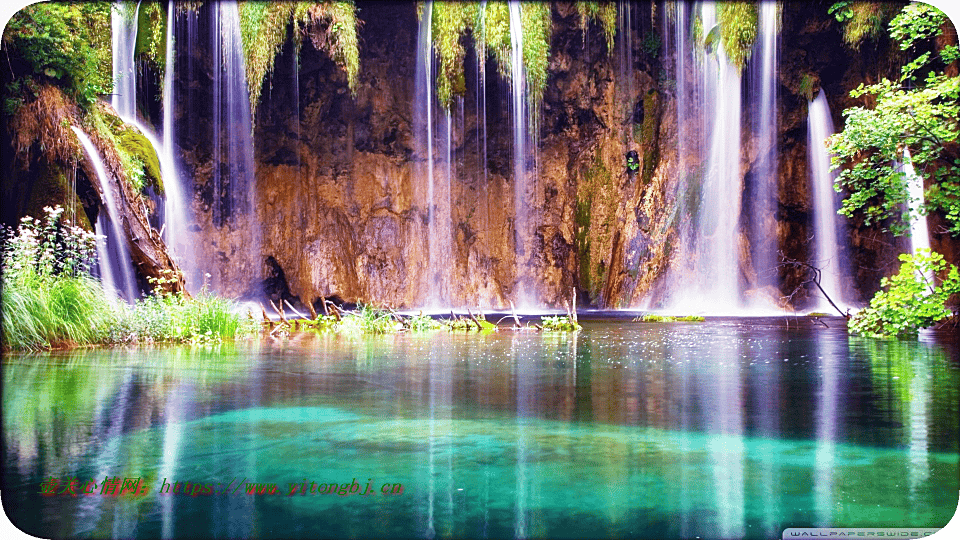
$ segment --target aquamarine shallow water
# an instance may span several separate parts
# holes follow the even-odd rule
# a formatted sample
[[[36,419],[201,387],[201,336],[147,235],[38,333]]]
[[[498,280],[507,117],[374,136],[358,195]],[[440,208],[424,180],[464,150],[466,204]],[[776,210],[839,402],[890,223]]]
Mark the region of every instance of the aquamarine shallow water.
[[[955,344],[874,341],[850,338],[835,320],[828,328],[770,319],[670,324],[642,324],[620,321],[591,322],[578,335],[504,331],[487,335],[303,336],[290,340],[197,347],[165,347],[6,356],[3,364],[4,506],[13,523],[40,537],[326,537],[774,538],[786,527],[942,527],[957,509],[959,364]],[[140,478],[147,487],[142,497],[100,495],[104,477]],[[95,495],[41,494],[43,482],[54,478],[62,488],[75,477],[81,485],[97,482]],[[276,493],[246,494],[245,483],[276,484]],[[195,496],[171,492],[189,481]],[[334,483],[345,495],[324,493]]]

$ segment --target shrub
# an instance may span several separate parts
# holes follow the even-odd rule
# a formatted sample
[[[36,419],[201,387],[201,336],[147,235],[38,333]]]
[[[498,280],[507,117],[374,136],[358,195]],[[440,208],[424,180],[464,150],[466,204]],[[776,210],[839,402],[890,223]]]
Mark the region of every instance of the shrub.
[[[945,305],[949,297],[960,292],[960,277],[956,266],[946,263],[940,254],[922,249],[917,255],[902,254],[899,258],[903,263],[898,274],[881,280],[881,284],[885,289],[876,294],[868,307],[860,311],[850,320],[849,327],[851,332],[870,337],[881,338],[916,336],[919,329],[928,327],[951,316],[951,312]],[[947,269],[947,276],[938,287],[927,277]]]
[[[578,323],[572,320],[569,316],[562,315],[560,316],[553,316],[541,317],[542,322],[541,324],[543,331],[561,331],[565,332],[570,331],[577,331],[582,328]]]

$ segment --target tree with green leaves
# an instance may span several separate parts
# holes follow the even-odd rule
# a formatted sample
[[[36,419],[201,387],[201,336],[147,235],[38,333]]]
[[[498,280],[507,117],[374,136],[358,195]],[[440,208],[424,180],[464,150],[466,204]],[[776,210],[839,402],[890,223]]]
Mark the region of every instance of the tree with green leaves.
[[[829,146],[834,155],[834,167],[840,169],[836,188],[848,192],[840,213],[849,216],[862,214],[867,225],[880,224],[900,236],[909,230],[910,211],[925,215],[933,211],[943,211],[949,234],[960,237],[960,148],[958,144],[960,108],[960,79],[957,75],[956,62],[960,57],[954,32],[945,33],[949,22],[942,12],[926,4],[909,4],[889,24],[890,35],[911,59],[903,66],[900,77],[895,81],[884,79],[874,85],[862,85],[850,93],[853,98],[863,98],[865,105],[844,110],[845,129],[830,139]],[[927,180],[923,201],[910,200],[903,163],[910,161],[917,173]]]
[[[924,216],[931,212],[943,212],[947,228],[937,233],[960,237],[960,147],[957,140],[960,133],[960,81],[956,63],[960,56],[955,31],[947,31],[950,23],[941,11],[926,4],[908,4],[888,23],[889,34],[908,58],[897,80],[883,79],[876,84],[860,86],[849,95],[863,100],[864,106],[846,109],[844,130],[828,140],[835,169],[840,169],[836,189],[847,193],[839,212],[847,216],[862,215],[866,225],[877,224],[898,236],[909,232],[911,215]],[[955,266],[947,264],[939,254],[926,251],[911,255],[901,255],[902,264],[898,274],[880,281],[885,290],[877,293],[868,306],[850,321],[850,331],[872,337],[908,337],[952,315],[946,304],[951,295],[960,294],[960,280]],[[910,164],[926,182],[922,199],[912,199],[905,164]],[[855,19],[850,2],[837,2],[831,9],[839,22]],[[936,273],[942,274],[940,286],[927,280]]]

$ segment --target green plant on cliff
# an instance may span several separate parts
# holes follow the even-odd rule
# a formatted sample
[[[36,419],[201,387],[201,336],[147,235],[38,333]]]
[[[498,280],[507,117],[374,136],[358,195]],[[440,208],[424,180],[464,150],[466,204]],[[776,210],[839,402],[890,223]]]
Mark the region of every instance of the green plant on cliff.
[[[833,15],[843,26],[843,33],[844,43],[857,50],[865,39],[874,39],[881,35],[885,24],[897,11],[900,5],[893,2],[869,2],[845,0],[833,3],[827,12]]]
[[[480,57],[491,56],[497,61],[499,74],[507,80],[512,78],[512,50],[510,6],[504,1],[490,1],[482,4],[475,2],[434,2],[420,5],[419,12],[421,18],[425,16],[425,10],[430,6],[431,37],[438,59],[436,79],[437,97],[442,107],[448,110],[455,96],[462,96],[466,90],[464,78],[465,39],[471,37]],[[521,2],[519,6],[523,40],[522,57],[531,120],[531,131],[537,125],[540,105],[546,85],[552,26],[551,8],[548,2]]]
[[[135,10],[137,14],[137,31],[134,56],[137,60],[145,62],[155,69],[161,79],[165,68],[166,56],[166,40],[167,18],[166,10],[167,2],[160,0],[144,0],[139,3],[139,10]],[[137,5],[132,2],[126,2],[125,5]]]
[[[260,0],[253,0],[239,3],[241,34],[252,113],[255,113],[263,85],[273,71],[275,60],[287,38],[287,30],[292,24],[294,43],[298,54],[304,36],[309,37],[314,47],[328,53],[346,74],[348,86],[355,96],[357,91],[359,67],[356,8],[352,0],[313,2],[306,1],[288,2],[275,2]]]
[[[724,51],[732,64],[742,70],[752,51],[757,35],[758,7],[757,2],[745,1],[729,1],[717,3],[717,14],[719,25],[720,37]]]
[[[51,83],[63,88],[70,97],[83,107],[88,107],[96,101],[99,95],[109,93],[112,87],[110,14],[111,6],[109,2],[45,2],[24,7],[11,18],[3,34],[3,44],[6,51],[3,68],[9,71],[10,81],[6,88],[5,112],[12,113],[23,103],[34,98],[33,90],[40,86]]]
[[[617,6],[616,2],[608,1],[579,1],[574,4],[579,17],[581,31],[585,33],[587,29],[589,21],[595,21],[600,25],[603,31],[607,47],[608,55],[612,55],[614,50],[614,41],[617,31]]]
[[[957,144],[960,131],[960,78],[947,68],[958,60],[958,48],[955,41],[939,39],[948,22],[944,14],[935,8],[921,4],[910,4],[890,23],[890,34],[913,59],[905,65],[899,81],[884,79],[873,85],[862,85],[850,93],[853,98],[862,98],[867,105],[848,109],[843,113],[846,118],[844,130],[829,140],[829,146],[834,155],[834,168],[840,168],[836,187],[850,193],[843,202],[841,213],[848,216],[862,215],[867,225],[877,223],[899,235],[907,233],[910,212],[918,212],[922,215],[935,211],[943,212],[949,233],[960,237],[960,152]],[[907,184],[909,180],[900,164],[909,160],[918,174],[927,180],[923,201],[910,199]]]
[[[951,312],[945,305],[949,297],[960,292],[960,277],[956,266],[946,263],[940,254],[922,249],[917,255],[902,254],[899,258],[902,263],[898,274],[881,280],[881,286],[885,288],[874,296],[869,306],[856,314],[849,322],[849,327],[852,332],[869,337],[915,337],[919,329],[929,327],[951,316]],[[946,270],[946,277],[939,286],[928,281],[928,277]]]

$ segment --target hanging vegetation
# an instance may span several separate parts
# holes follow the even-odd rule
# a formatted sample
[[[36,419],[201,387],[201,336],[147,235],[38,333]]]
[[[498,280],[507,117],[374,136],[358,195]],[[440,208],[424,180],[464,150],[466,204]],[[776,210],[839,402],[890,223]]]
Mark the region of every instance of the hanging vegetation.
[[[149,0],[140,3],[137,18],[137,33],[134,54],[135,59],[148,63],[157,72],[160,79],[162,79],[165,67],[166,51],[166,33],[167,17],[165,7],[166,2],[159,0]],[[130,2],[125,5],[131,5],[135,7],[136,3]]]
[[[465,94],[464,66],[465,50],[461,38],[470,30],[477,26],[479,13],[479,5],[475,3],[437,2],[431,4],[431,33],[438,64],[436,79],[436,91],[439,102],[445,109],[449,110],[452,97]]]
[[[582,32],[586,33],[588,25],[591,20],[597,22],[602,28],[607,46],[608,55],[612,55],[614,48],[614,41],[617,30],[617,6],[615,2],[605,1],[580,1],[575,3],[575,7],[580,19],[580,27]]]
[[[899,10],[901,4],[890,2],[869,2],[844,0],[834,3],[827,12],[834,15],[837,21],[843,24],[843,32],[844,42],[853,49],[859,49],[862,42],[868,39],[874,39],[882,35],[885,25]]]
[[[465,91],[463,60],[465,56],[463,37],[471,36],[479,56],[491,55],[497,61],[499,74],[507,80],[512,78],[512,47],[509,5],[501,0],[481,4],[474,2],[433,2],[429,4],[431,11],[431,34],[439,65],[436,78],[437,96],[442,107],[449,109],[453,96],[461,96]],[[531,117],[535,125],[546,84],[552,26],[551,8],[548,2],[524,2],[520,4],[521,11],[522,53]],[[421,5],[418,12],[422,18],[426,6]]]
[[[719,23],[719,32],[724,51],[732,64],[739,70],[743,68],[752,51],[757,36],[758,6],[755,2],[743,1],[732,1],[730,2],[718,2],[717,7],[717,15]]]
[[[352,93],[356,95],[359,67],[356,9],[353,1],[297,2],[275,2],[259,0],[239,3],[241,32],[251,107],[251,111],[255,113],[264,82],[273,71],[275,60],[287,38],[287,28],[292,22],[294,42],[298,55],[304,34],[309,36],[314,47],[327,53],[346,72],[348,85]]]

